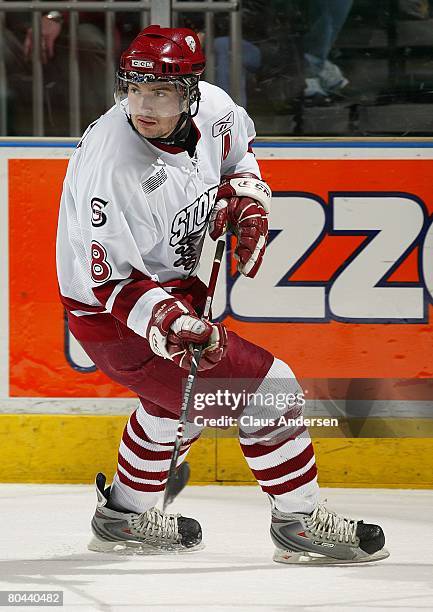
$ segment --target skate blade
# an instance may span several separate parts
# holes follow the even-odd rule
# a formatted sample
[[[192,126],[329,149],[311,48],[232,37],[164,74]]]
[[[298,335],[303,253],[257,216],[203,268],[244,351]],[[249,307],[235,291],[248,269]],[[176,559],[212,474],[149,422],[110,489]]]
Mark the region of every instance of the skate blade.
[[[156,548],[140,542],[128,541],[105,541],[93,536],[87,547],[89,551],[108,553],[115,553],[119,555],[131,556],[136,555],[150,556],[151,555],[165,555],[182,554],[202,550],[206,547],[202,542],[194,547],[186,548],[179,547],[161,548]]]
[[[388,558],[390,554],[387,549],[383,548],[375,553],[365,556],[361,556],[357,558],[348,560],[342,560],[306,551],[300,552],[292,552],[276,548],[273,557],[273,561],[288,564],[295,564],[326,565],[357,564],[382,560]]]

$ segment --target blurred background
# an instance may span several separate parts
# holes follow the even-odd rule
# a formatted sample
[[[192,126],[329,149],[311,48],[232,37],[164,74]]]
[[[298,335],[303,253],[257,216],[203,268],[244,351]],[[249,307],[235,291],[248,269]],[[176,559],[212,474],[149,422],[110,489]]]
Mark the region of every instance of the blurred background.
[[[415,137],[433,135],[433,0],[266,0],[218,1],[112,0],[107,3],[85,0],[66,3],[77,10],[65,10],[62,1],[0,0],[0,136],[79,136],[87,125],[111,106],[114,75],[120,54],[141,29],[156,19],[170,17],[172,25],[191,27],[199,33],[205,47],[208,64],[205,79],[226,89],[254,118],[259,136],[373,136]]]

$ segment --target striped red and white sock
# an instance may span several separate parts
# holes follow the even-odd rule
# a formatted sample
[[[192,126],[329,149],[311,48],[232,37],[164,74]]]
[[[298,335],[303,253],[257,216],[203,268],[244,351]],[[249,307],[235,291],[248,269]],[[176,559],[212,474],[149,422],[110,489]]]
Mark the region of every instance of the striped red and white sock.
[[[178,419],[171,419],[154,416],[146,412],[141,403],[136,411],[131,415],[124,430],[119,449],[117,471],[114,477],[110,493],[110,503],[113,507],[141,513],[155,506],[165,487],[172,454]],[[187,431],[177,465],[179,466],[185,459],[193,442],[198,439],[201,429],[191,427]]]
[[[249,428],[248,435],[241,431],[240,436],[241,449],[249,466],[263,491],[273,497],[277,508],[283,512],[300,512],[311,513],[319,503],[319,489],[317,481],[317,470],[312,443],[306,427],[257,427]],[[300,388],[291,369],[279,359],[275,359],[267,375],[255,394],[280,394],[286,392],[296,392]],[[258,407],[248,407],[245,412],[270,418],[280,416],[285,413],[280,408],[276,411],[259,404]],[[285,411],[287,417],[296,417],[302,414],[302,408]]]
[[[258,443],[251,443],[251,440],[241,440],[241,447],[246,460],[263,491],[273,496],[277,508],[283,512],[312,512],[318,504],[318,495],[317,472],[313,447],[307,432],[303,432],[301,436],[295,439],[290,439],[271,446]]]

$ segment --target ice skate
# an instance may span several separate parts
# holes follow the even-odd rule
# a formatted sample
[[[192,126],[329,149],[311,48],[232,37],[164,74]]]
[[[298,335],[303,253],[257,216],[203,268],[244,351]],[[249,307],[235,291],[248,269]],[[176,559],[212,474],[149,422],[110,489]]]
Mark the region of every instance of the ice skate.
[[[384,548],[385,538],[382,529],[377,525],[369,524],[343,517],[329,510],[321,503],[311,514],[293,513],[283,513],[273,507],[271,526],[271,537],[277,548],[272,559],[277,562],[292,564],[308,563],[313,564],[338,564],[370,562],[388,558],[389,552]]]
[[[152,508],[142,513],[120,511],[109,508],[109,488],[105,489],[105,476],[100,472],[96,477],[97,507],[91,525],[94,536],[88,546],[89,550],[99,552],[135,551],[146,554],[155,554],[167,552],[179,552],[201,549],[202,534],[200,525],[196,520],[176,514],[163,513],[156,508]]]

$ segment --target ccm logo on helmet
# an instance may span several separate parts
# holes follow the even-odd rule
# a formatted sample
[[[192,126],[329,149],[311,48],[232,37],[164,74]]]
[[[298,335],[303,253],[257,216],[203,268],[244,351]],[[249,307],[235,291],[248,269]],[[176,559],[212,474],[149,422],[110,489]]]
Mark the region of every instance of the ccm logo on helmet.
[[[154,67],[154,63],[153,61],[145,60],[134,60],[134,58],[131,62],[131,65],[134,67],[147,68],[152,68]]]

